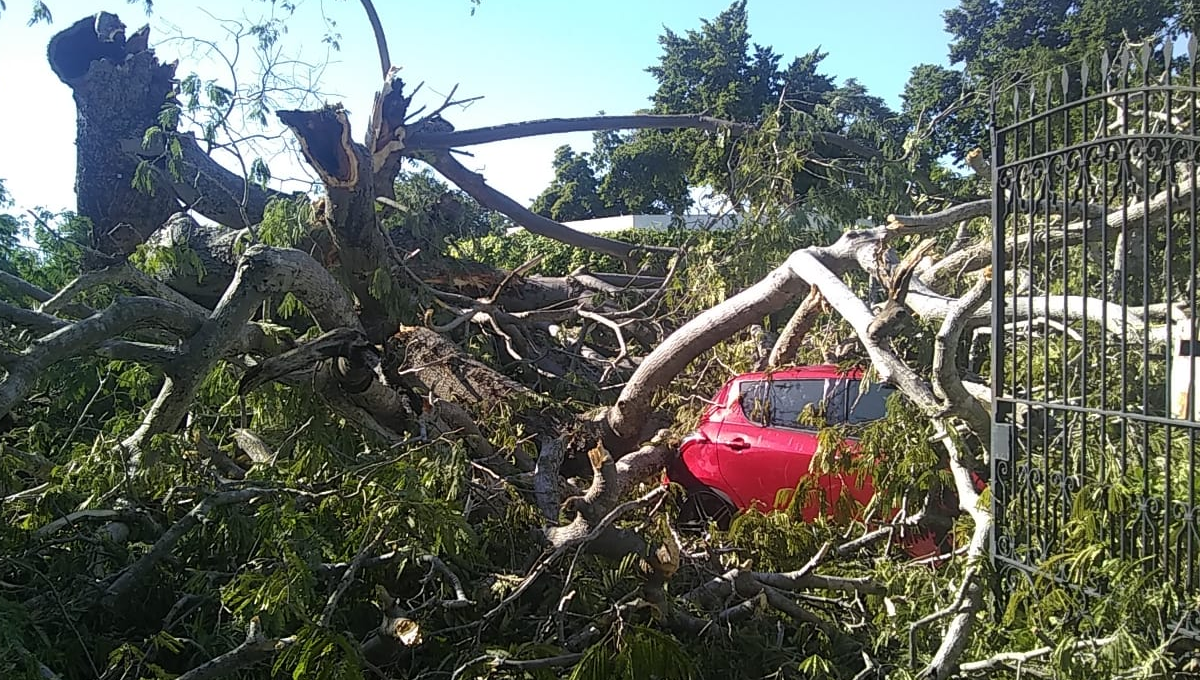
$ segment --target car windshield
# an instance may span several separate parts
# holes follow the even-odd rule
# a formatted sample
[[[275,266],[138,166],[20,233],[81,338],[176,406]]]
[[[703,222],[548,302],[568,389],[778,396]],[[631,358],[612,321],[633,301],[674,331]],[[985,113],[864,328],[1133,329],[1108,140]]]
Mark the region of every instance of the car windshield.
[[[864,390],[862,380],[839,378],[829,379],[767,380],[742,383],[740,402],[743,412],[751,420],[761,425],[780,427],[814,429],[822,423],[833,425],[861,425],[883,418],[886,414],[886,400],[895,388],[877,383],[869,383]]]

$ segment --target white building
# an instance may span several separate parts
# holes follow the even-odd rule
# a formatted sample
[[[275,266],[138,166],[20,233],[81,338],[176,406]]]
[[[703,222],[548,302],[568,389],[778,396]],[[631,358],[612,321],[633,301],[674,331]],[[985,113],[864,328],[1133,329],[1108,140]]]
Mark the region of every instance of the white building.
[[[643,229],[663,231],[673,227],[694,230],[722,230],[734,228],[742,220],[740,216],[730,213],[720,215],[697,214],[693,215],[670,215],[648,214],[625,215],[585,220],[563,222],[564,225],[578,231],[589,234],[618,232],[633,229]],[[810,215],[812,224],[834,227],[833,221],[819,215]],[[858,220],[855,224],[860,227],[871,227],[875,224],[868,220]],[[506,233],[510,234],[522,231],[523,227],[511,227]]]

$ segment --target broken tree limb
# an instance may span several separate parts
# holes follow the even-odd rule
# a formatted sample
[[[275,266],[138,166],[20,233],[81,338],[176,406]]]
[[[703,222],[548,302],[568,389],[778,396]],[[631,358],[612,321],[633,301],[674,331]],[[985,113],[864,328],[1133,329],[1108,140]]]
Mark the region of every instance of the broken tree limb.
[[[378,296],[407,294],[403,288],[389,286],[384,290],[373,290],[380,274],[389,271],[395,248],[379,225],[376,210],[376,196],[393,196],[393,177],[376,176],[371,155],[365,146],[354,141],[345,109],[338,105],[312,111],[280,110],[275,115],[295,134],[305,158],[321,179],[327,192],[323,217],[337,252],[339,276],[351,291],[362,310],[362,321],[369,337],[380,342],[392,325],[387,310]]]
[[[106,254],[127,254],[183,205],[229,226],[245,226],[260,221],[267,202],[280,194],[262,189],[224,168],[202,149],[191,134],[181,134],[169,125],[149,149],[143,146],[147,129],[161,127],[162,106],[176,97],[175,66],[160,63],[153,49],[147,47],[148,31],[145,27],[126,40],[125,27],[115,15],[104,13],[82,19],[56,34],[51,40],[46,55],[52,70],[71,90],[79,113],[76,136],[77,168],[76,178],[77,212],[92,221],[92,247]],[[132,185],[142,161],[150,163],[153,191],[144,191]],[[178,157],[170,157],[175,173],[168,171],[167,134],[177,141]]]
[[[243,395],[287,375],[307,370],[319,363],[338,358],[350,358],[356,353],[370,348],[369,342],[360,329],[342,327],[332,329],[323,334],[296,347],[248,368],[239,380],[238,392]],[[366,376],[356,376],[354,382],[371,381],[374,377],[367,368],[362,367],[366,372]]]
[[[87,352],[133,328],[151,326],[165,329],[184,337],[197,330],[196,320],[185,308],[157,298],[143,297],[117,298],[105,311],[60,328],[37,340],[7,365],[7,374],[0,384],[0,415],[8,413],[32,388],[37,377],[48,367],[58,362]],[[231,340],[238,336],[234,333]]]
[[[536,136],[574,132],[632,129],[682,129],[686,128],[712,131],[727,129],[737,132],[749,130],[753,126],[701,115],[667,115],[641,114],[618,116],[597,116],[535,120],[459,131],[416,133],[407,139],[407,145],[413,149],[440,150]]]
[[[209,318],[180,348],[181,359],[173,365],[158,395],[137,430],[121,444],[130,451],[130,463],[135,467],[142,465],[143,443],[150,436],[172,430],[182,421],[203,378],[236,341],[240,330],[251,320],[262,300],[269,295],[290,292],[303,302],[321,328],[351,327],[361,329],[351,303],[333,277],[312,258],[300,251],[256,244],[247,250],[229,287]]]
[[[770,353],[767,364],[768,368],[777,368],[794,359],[808,333],[815,323],[824,305],[819,289],[811,286],[809,293],[781,331],[779,336]]]
[[[647,248],[633,244],[595,236],[574,230],[558,222],[532,212],[511,198],[490,186],[481,175],[466,168],[447,152],[440,151],[422,155],[422,159],[427,161],[434,169],[453,182],[484,207],[498,212],[510,218],[531,232],[577,247],[614,256],[627,263],[633,263],[636,253]]]

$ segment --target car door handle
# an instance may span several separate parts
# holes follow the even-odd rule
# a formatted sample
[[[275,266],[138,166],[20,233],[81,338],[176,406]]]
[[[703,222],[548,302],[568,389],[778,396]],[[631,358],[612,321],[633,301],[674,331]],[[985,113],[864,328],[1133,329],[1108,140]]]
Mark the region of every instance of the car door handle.
[[[740,438],[736,438],[729,441],[726,445],[733,450],[738,451],[746,449],[750,447],[750,444],[745,440]]]

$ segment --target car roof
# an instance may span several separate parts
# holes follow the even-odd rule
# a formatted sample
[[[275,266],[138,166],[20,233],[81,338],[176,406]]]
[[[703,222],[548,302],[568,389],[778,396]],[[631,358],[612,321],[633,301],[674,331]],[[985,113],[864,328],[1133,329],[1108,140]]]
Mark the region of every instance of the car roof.
[[[860,367],[844,368],[831,364],[822,364],[819,365],[798,366],[776,371],[744,373],[733,378],[730,382],[736,382],[771,379],[776,380],[815,379],[843,378],[852,379],[861,379],[864,372]]]

